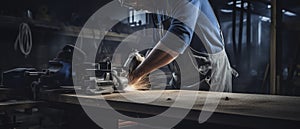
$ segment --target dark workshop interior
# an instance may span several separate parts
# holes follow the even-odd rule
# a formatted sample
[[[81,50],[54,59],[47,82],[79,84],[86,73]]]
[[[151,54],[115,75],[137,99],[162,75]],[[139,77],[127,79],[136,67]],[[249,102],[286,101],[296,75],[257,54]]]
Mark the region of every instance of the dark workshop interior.
[[[186,76],[180,74],[176,63],[172,63],[160,69],[167,77],[165,90],[159,98],[153,99],[152,95],[159,94],[160,89],[137,91],[143,93],[122,92],[123,83],[128,83],[126,77],[118,80],[116,85],[114,72],[118,71],[122,77],[122,63],[116,66],[111,62],[125,62],[128,55],[114,54],[119,45],[131,35],[138,31],[148,29],[154,26],[154,13],[141,10],[136,10],[119,5],[121,15],[127,15],[126,19],[118,20],[116,15],[106,15],[91,18],[98,10],[112,2],[118,3],[118,0],[0,0],[0,7],[0,129],[111,129],[115,128],[126,129],[197,129],[201,128],[208,129],[242,129],[283,128],[300,129],[300,0],[208,0],[219,22],[223,33],[225,49],[232,67],[238,72],[239,77],[233,77],[232,84],[232,93],[224,93],[204,91],[184,91],[183,104],[187,101],[190,94],[198,94],[195,104],[187,110],[188,106],[176,107],[176,111],[189,111],[181,119],[175,115],[164,115],[161,124],[139,121],[132,119],[120,118],[99,113],[90,113],[91,110],[106,112],[112,112],[105,106],[106,102],[118,113],[133,118],[151,118],[166,111],[174,102],[173,98],[179,95],[180,91],[177,80],[172,76]],[[205,97],[222,95],[217,102],[218,107],[213,108],[213,114],[203,123],[198,122],[199,115],[206,103]],[[117,23],[109,29],[105,24],[100,22],[95,26],[87,26],[88,20],[92,21],[96,18],[112,23]],[[84,62],[92,52],[88,49],[96,50],[96,58],[91,62]],[[167,120],[179,121],[169,128]],[[147,101],[139,103],[125,97],[133,97],[140,101]],[[150,50],[140,50],[144,55],[149,54]],[[82,66],[79,72],[72,67]],[[151,34],[145,32],[141,37],[146,37]],[[105,127],[100,123],[105,123],[112,126]],[[83,47],[95,45],[93,48]],[[93,73],[87,77],[86,73]],[[77,53],[76,58],[72,56]],[[149,98],[154,100],[149,102]]]

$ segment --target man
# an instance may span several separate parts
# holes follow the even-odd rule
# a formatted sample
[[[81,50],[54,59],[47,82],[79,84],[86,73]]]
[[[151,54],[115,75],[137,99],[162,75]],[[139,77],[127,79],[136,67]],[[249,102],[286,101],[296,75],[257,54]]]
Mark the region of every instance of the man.
[[[228,60],[225,50],[223,36],[218,22],[208,0],[119,0],[123,6],[125,6],[139,10],[146,10],[152,13],[157,13],[157,18],[153,20],[156,21],[156,27],[162,30],[158,33],[159,41],[149,54],[129,75],[129,85],[138,85],[142,83],[144,77],[150,73],[172,62],[189,47],[190,47],[194,55],[194,57],[198,59],[197,63],[201,65],[201,61],[209,60],[211,67],[212,68],[207,82],[211,91],[225,91],[230,92],[232,89],[232,75],[233,71]],[[208,74],[207,70],[200,69],[204,67],[197,67],[196,69],[202,74]]]

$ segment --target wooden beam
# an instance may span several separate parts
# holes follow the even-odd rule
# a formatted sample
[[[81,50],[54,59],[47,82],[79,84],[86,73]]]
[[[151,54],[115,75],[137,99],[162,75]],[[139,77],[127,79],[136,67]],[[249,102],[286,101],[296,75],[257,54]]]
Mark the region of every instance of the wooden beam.
[[[276,53],[277,55],[276,49],[277,51],[277,44],[276,40],[277,32],[277,14],[277,0],[272,0],[272,4],[271,21],[271,36],[270,53],[270,93],[272,94],[276,94],[276,84],[277,72],[276,67],[277,57]]]

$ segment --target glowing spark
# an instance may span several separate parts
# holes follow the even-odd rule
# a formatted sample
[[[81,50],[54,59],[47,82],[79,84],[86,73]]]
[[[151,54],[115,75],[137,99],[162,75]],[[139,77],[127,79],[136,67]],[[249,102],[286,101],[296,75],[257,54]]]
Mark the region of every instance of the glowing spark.
[[[123,90],[126,91],[130,91],[128,92],[133,91],[137,91],[137,90],[134,85],[129,85]]]

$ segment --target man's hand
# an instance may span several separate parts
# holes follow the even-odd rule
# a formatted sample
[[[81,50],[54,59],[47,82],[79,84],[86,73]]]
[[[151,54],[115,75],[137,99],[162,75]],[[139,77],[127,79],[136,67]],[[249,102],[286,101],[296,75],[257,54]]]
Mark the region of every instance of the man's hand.
[[[164,46],[163,44],[159,43],[158,43],[155,48],[151,50],[151,52],[145,57],[147,58],[143,58],[143,61],[138,61],[139,57],[134,58],[135,62],[134,60],[133,63],[130,64],[129,69],[129,76],[128,74],[129,85],[130,87],[130,85],[134,87],[138,90],[144,90],[149,89],[151,85],[150,84],[148,75],[152,72],[170,63],[180,54]]]
[[[136,52],[130,56],[134,56],[131,61],[129,65],[128,83],[128,85],[130,88],[130,90],[145,90],[149,89],[149,80],[147,75],[143,75],[141,71],[143,71],[144,70],[137,71],[138,66],[145,60],[145,57],[139,53],[137,52]]]

